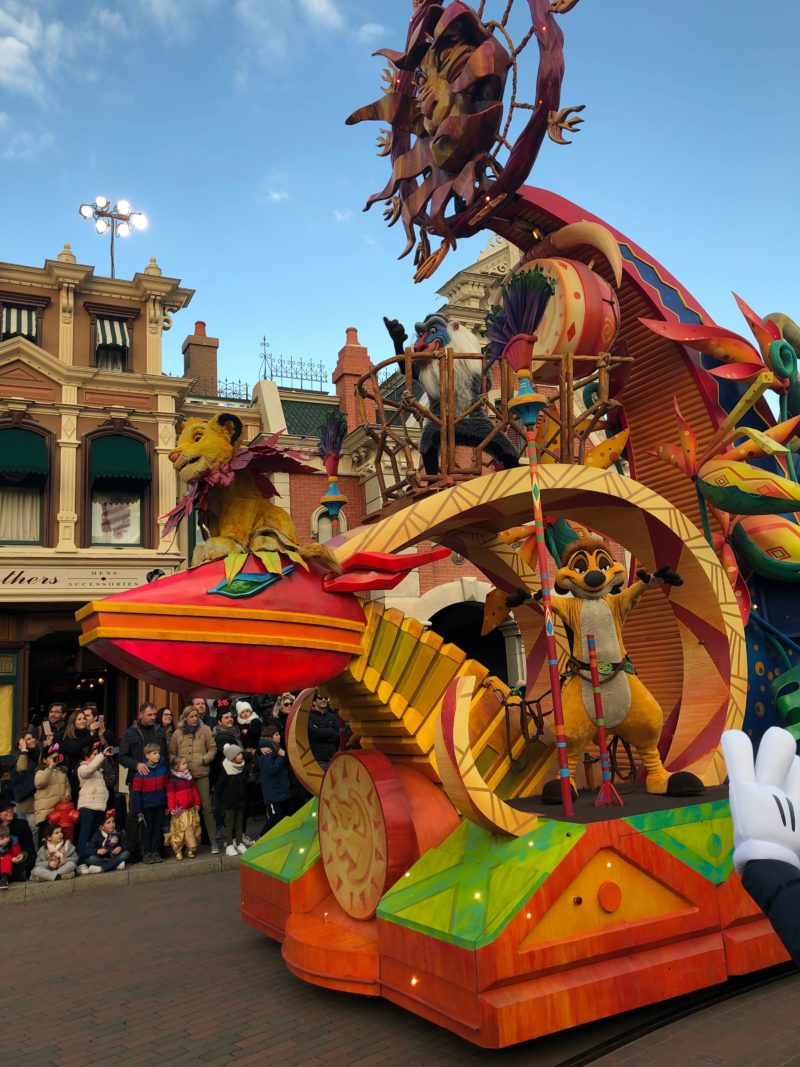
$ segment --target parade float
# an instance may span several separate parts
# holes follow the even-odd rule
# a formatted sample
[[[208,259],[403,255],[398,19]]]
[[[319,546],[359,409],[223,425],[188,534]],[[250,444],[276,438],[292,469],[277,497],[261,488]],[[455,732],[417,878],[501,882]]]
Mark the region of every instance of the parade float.
[[[740,301],[755,343],[710,321],[700,304],[641,247],[583,207],[523,184],[546,134],[563,143],[580,108],[563,108],[560,18],[576,1],[529,0],[528,30],[513,41],[508,20],[513,2],[494,20],[483,3],[415,0],[404,50],[380,52],[389,63],[385,93],[347,121],[379,120],[381,153],[390,157],[393,173],[370,203],[385,202],[388,223],[402,221],[419,280],[430,276],[457,241],[489,228],[520,248],[520,261],[497,292],[481,354],[459,324],[430,315],[418,325],[416,340],[387,320],[395,350],[358,384],[363,423],[374,446],[383,505],[373,522],[335,537],[323,553],[299,545],[292,522],[271,503],[270,471],[295,470],[309,461],[276,443],[239,447],[234,421],[222,412],[214,427],[185,427],[172,461],[190,488],[173,521],[198,510],[208,537],[193,568],[82,608],[83,643],[128,673],[185,692],[278,692],[300,686],[322,688],[350,725],[353,743],[323,770],[312,756],[307,722],[313,689],[305,688],[291,710],[286,741],[294,771],[313,799],[248,850],[241,865],[242,918],[279,943],[287,967],[304,981],[365,996],[380,996],[486,1047],[502,1047],[745,975],[788,958],[734,872],[724,764],[718,746],[723,729],[744,726],[755,739],[774,722],[795,728],[800,720],[798,649],[776,624],[772,608],[800,577],[800,487],[795,462],[800,405],[792,320],[777,314],[763,320]],[[527,677],[511,687],[421,622],[370,598],[411,570],[456,551],[487,575],[486,632],[513,611],[525,645]],[[334,519],[345,504],[335,479],[343,433],[331,427],[320,447]],[[522,56],[538,44],[538,76],[529,101],[522,100]],[[502,462],[508,444],[521,456],[516,466]],[[780,407],[776,420],[765,398],[773,390]],[[382,372],[395,368],[395,389],[387,390]],[[512,143],[509,122],[525,119]]]

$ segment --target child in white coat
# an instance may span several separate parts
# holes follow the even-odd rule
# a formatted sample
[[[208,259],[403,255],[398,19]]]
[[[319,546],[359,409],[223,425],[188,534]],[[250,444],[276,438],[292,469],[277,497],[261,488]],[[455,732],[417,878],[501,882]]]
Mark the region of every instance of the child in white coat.
[[[77,845],[79,868],[81,874],[89,873],[86,863],[88,842],[99,827],[108,806],[109,795],[103,771],[104,760],[113,753],[110,748],[101,749],[100,742],[96,742],[89,751],[85,752],[77,771],[79,790],[77,805],[80,814]]]

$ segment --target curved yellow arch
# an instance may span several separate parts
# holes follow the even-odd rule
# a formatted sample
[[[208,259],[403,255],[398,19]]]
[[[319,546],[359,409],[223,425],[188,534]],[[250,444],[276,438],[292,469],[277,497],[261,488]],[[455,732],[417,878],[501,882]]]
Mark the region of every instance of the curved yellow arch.
[[[631,617],[625,636],[637,669],[663,706],[671,735],[666,763],[669,770],[689,769],[711,785],[724,780],[724,765],[717,751],[721,730],[742,725],[746,694],[746,657],[743,628],[733,591],[714,553],[699,530],[668,501],[642,484],[613,472],[572,465],[552,464],[539,469],[545,515],[566,516],[609,536],[627,548],[649,570],[668,562],[683,577],[685,585],[650,591]],[[468,481],[414,503],[375,524],[355,530],[336,551],[342,561],[357,551],[398,551],[430,538],[458,550],[499,586],[510,588],[524,580],[531,584],[516,553],[496,538],[501,531],[532,520],[528,470],[521,467]],[[527,620],[523,630],[529,655],[533,654],[536,628]]]
[[[319,797],[324,775],[324,771],[312,753],[308,733],[308,717],[315,689],[311,687],[300,692],[294,702],[287,719],[285,738],[287,755],[293,771],[301,785],[313,796]]]

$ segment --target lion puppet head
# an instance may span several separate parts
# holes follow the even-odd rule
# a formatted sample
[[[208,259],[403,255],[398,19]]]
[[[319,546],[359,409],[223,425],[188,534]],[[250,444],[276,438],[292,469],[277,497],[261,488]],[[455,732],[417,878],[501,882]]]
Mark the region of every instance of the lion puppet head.
[[[195,482],[206,473],[232,457],[242,433],[243,425],[237,416],[228,412],[221,412],[207,421],[199,418],[189,418],[184,425],[175,449],[169,455],[169,459],[182,480],[188,484]]]

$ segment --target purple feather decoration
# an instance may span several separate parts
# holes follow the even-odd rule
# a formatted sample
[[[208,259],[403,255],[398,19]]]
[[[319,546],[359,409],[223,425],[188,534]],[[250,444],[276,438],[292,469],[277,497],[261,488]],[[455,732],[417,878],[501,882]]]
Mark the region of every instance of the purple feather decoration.
[[[348,431],[346,418],[342,412],[338,410],[328,410],[320,427],[319,437],[320,441],[318,453],[321,458],[328,456],[340,456],[343,443]]]
[[[501,304],[493,306],[486,319],[486,334],[489,342],[485,349],[487,370],[501,357],[506,346],[513,337],[520,334],[534,335],[555,290],[555,282],[539,268],[534,269],[516,274],[501,291]]]

